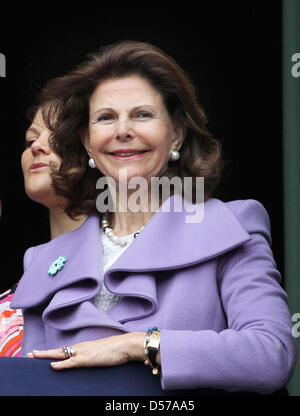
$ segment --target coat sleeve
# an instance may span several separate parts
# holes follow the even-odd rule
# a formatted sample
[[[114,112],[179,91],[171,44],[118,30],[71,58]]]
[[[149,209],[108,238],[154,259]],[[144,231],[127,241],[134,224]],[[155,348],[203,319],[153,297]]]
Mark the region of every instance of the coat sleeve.
[[[218,280],[221,300],[229,327],[219,332],[212,330],[191,331],[187,330],[161,330],[161,336],[162,388],[166,390],[175,389],[209,388],[222,389],[228,391],[249,391],[264,394],[269,394],[285,386],[292,374],[296,360],[296,344],[292,334],[291,318],[287,303],[287,296],[280,284],[280,274],[276,267],[271,248],[271,238],[269,217],[262,204],[254,200],[244,200],[237,210],[232,209],[243,226],[251,236],[250,240],[220,257],[218,267]]]

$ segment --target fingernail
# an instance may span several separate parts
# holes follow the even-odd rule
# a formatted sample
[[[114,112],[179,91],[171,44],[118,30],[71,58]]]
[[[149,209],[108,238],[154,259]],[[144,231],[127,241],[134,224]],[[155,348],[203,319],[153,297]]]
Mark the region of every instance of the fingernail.
[[[27,358],[34,358],[34,357],[32,353],[27,353]]]

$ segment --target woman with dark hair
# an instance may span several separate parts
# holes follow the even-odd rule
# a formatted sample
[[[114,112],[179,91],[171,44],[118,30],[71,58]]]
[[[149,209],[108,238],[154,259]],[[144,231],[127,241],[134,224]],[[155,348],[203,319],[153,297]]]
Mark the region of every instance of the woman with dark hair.
[[[64,202],[63,198],[58,198],[52,187],[52,179],[50,173],[50,166],[59,166],[60,159],[51,149],[48,142],[50,132],[45,125],[42,116],[42,112],[39,108],[33,112],[30,110],[29,118],[32,122],[26,132],[25,147],[21,157],[21,163],[24,179],[25,190],[30,199],[47,207],[49,211],[50,235],[51,240],[66,232],[73,230],[80,226],[86,218],[86,216],[82,216],[72,220],[64,211]],[[23,317],[21,309],[11,307],[11,303],[18,284],[14,284],[11,288],[0,295],[0,357],[20,357],[23,335]]]
[[[269,217],[262,204],[255,200],[242,200],[225,203],[212,196],[221,178],[223,164],[220,144],[206,128],[207,120],[197,101],[195,91],[188,77],[175,61],[155,46],[145,43],[126,41],[103,48],[88,56],[86,61],[66,75],[50,81],[39,96],[38,105],[42,106],[45,123],[52,133],[50,140],[52,148],[61,159],[60,167],[53,171],[53,185],[57,194],[66,200],[65,211],[70,216],[89,215],[83,226],[46,244],[28,250],[25,256],[30,258],[12,303],[24,310],[25,330],[22,356],[53,359],[52,368],[58,370],[83,366],[115,366],[134,360],[149,363],[154,375],[160,374],[162,388],[166,390],[206,388],[221,389],[231,392],[244,391],[268,394],[286,385],[295,367],[296,353],[286,295],[280,285],[280,274],[276,267],[272,252]],[[167,193],[163,185],[168,179],[170,186]],[[192,218],[186,215],[196,211],[197,215]]]

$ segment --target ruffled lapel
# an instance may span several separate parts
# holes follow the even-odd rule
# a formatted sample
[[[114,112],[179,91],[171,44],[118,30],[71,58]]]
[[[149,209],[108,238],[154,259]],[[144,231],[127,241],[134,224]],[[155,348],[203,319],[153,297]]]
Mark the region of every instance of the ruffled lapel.
[[[207,201],[203,206],[204,210],[199,217],[199,222],[186,222],[193,212],[193,205],[179,195],[174,195],[162,205],[139,235],[126,250],[106,272],[104,276],[105,285],[111,292],[126,297],[112,309],[111,316],[123,323],[131,320],[140,319],[156,312],[158,305],[156,293],[156,279],[164,276],[160,271],[176,269],[200,263],[213,258],[226,252],[249,240],[250,236],[226,205],[220,200],[213,198]]]
[[[202,262],[226,252],[250,239],[250,236],[227,206],[220,200],[213,198],[206,201],[203,207],[203,215],[199,222],[190,223],[186,222],[191,213],[193,205],[188,201],[184,201],[180,195],[174,195],[161,206],[158,212],[154,214],[146,226],[139,235],[126,250],[125,255],[121,255],[118,259],[106,273],[106,275],[118,270],[137,271],[154,271],[180,268]],[[176,213],[175,208],[182,206],[182,210]]]
[[[55,296],[56,302],[72,303],[75,298],[81,301],[89,298],[98,292],[101,284],[101,268],[102,264],[101,247],[99,232],[99,220],[96,215],[92,215],[86,220],[82,226],[75,230],[56,238],[48,243],[37,247],[34,257],[29,266],[25,271],[16,291],[13,302],[23,308],[33,307],[50,301]],[[65,256],[66,261],[62,269],[52,276],[48,275],[49,266],[61,256]],[[68,289],[67,291],[61,292],[62,289]]]
[[[98,215],[92,215],[76,230],[65,234],[38,248],[37,254],[24,274],[13,299],[13,307],[30,308],[46,304],[43,314],[43,320],[52,327],[63,330],[70,330],[92,326],[107,326],[125,330],[123,324],[129,321],[143,318],[156,312],[158,305],[156,286],[157,279],[163,278],[162,270],[176,269],[203,262],[226,252],[250,239],[249,235],[225,204],[217,199],[210,199],[204,205],[204,218],[198,223],[186,223],[187,215],[191,215],[192,206],[177,195],[164,202],[139,235],[107,271],[104,276],[105,285],[112,292],[123,298],[106,314],[96,309],[91,301],[102,287],[102,246],[100,236]],[[52,277],[48,275],[48,270],[52,262],[60,256],[65,256],[67,260],[63,268]],[[182,201],[182,211],[177,213],[174,208]]]

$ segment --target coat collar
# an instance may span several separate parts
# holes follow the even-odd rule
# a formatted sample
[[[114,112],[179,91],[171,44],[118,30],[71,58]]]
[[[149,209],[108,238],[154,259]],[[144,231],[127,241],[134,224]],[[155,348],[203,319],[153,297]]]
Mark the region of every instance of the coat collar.
[[[99,229],[99,220],[96,214],[91,215],[78,229],[65,234],[37,248],[37,253],[20,281],[12,303],[12,307],[29,308],[44,305],[43,319],[49,325],[58,329],[75,329],[79,327],[98,325],[109,326],[122,329],[122,325],[130,320],[140,319],[152,314],[157,310],[156,279],[161,276],[159,270],[177,269],[206,261],[226,252],[249,240],[250,236],[227,206],[220,200],[213,198],[205,202],[203,220],[197,223],[186,223],[187,215],[191,215],[192,205],[186,202],[184,206],[182,196],[176,195],[163,203],[139,235],[107,271],[104,276],[104,281],[109,291],[124,297],[111,311],[105,314],[97,310],[90,301],[94,298],[101,288],[102,282],[102,247]],[[65,256],[67,260],[62,270],[52,277],[48,273],[49,265],[60,256]],[[175,206],[182,201],[182,212],[176,212]],[[171,209],[167,212],[169,204]]]
[[[29,266],[24,272],[17,289],[13,301],[20,303],[22,308],[32,307],[48,301],[55,296],[58,301],[60,294],[60,290],[68,287],[68,291],[64,293],[64,300],[67,304],[75,296],[79,296],[83,299],[90,296],[93,292],[97,293],[99,289],[100,283],[101,254],[100,250],[99,221],[97,216],[92,215],[77,229],[62,235],[45,244],[38,246],[35,251],[34,256]],[[66,260],[64,267],[53,276],[48,275],[48,271],[52,262],[61,256],[65,256]]]
[[[154,214],[146,226],[139,235],[126,250],[126,255],[122,255],[110,268],[109,272],[120,270],[135,271],[151,271],[180,268],[199,263],[224,253],[249,240],[250,236],[229,208],[219,199],[211,198],[203,204],[203,212],[202,219],[198,222],[187,222],[187,218],[192,215],[193,205],[188,201],[184,201],[180,195],[175,195],[163,203],[158,212]],[[175,213],[176,207],[182,207],[181,211]]]

